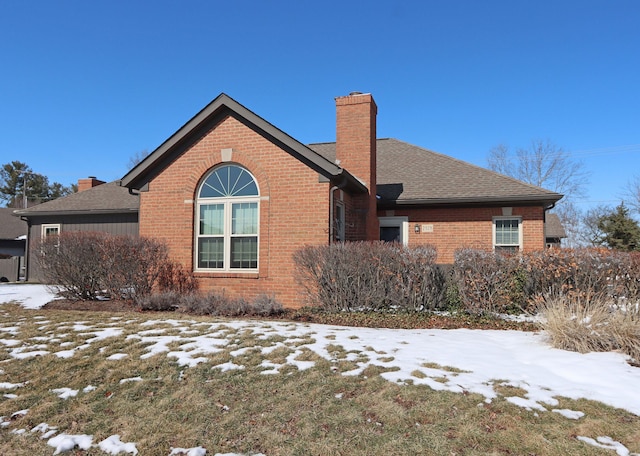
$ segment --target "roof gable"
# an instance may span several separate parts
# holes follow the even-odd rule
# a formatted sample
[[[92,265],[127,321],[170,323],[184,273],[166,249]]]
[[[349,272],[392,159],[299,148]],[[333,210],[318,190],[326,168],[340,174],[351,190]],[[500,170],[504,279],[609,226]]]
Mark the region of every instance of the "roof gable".
[[[137,212],[139,209],[139,196],[134,194],[130,194],[127,188],[120,187],[118,180],[104,184],[79,192],[75,193],[28,208],[16,211],[15,214],[27,217],[51,215],[98,213],[118,213]]]
[[[477,204],[540,203],[550,205],[562,198],[560,194],[546,190],[460,160],[394,139],[377,139],[377,193],[380,197],[378,205]],[[335,158],[335,143],[322,143],[309,146],[330,160]]]
[[[191,119],[122,178],[121,185],[133,189],[143,189],[153,178],[159,174],[172,162],[225,117],[231,116],[278,146],[311,168],[329,179],[339,177],[345,179],[348,186],[359,191],[366,191],[365,187],[347,171],[327,159],[274,126],[227,95],[222,93]]]

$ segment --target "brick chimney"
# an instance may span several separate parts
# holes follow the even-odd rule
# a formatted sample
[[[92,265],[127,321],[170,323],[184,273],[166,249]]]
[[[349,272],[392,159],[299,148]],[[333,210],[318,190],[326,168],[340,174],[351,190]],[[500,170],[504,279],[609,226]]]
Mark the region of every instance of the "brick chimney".
[[[94,176],[90,176],[87,178],[83,178],[78,180],[78,192],[81,192],[92,188],[105,183],[104,181],[99,180]]]
[[[363,182],[369,190],[368,194],[358,198],[356,209],[363,215],[364,228],[362,238],[368,240],[379,240],[379,226],[377,216],[376,181],[376,126],[377,106],[371,94],[364,94],[357,92],[353,92],[347,96],[336,98],[336,157],[339,161],[339,165]]]

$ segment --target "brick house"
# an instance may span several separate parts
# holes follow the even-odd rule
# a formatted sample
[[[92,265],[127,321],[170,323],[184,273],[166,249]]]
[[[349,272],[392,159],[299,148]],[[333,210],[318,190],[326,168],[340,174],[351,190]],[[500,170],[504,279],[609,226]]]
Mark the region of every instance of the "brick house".
[[[452,263],[454,250],[462,246],[525,251],[545,248],[545,213],[563,196],[395,139],[376,139],[377,106],[370,94],[353,93],[336,99],[337,122],[336,143],[304,145],[226,95],[222,93],[121,179],[121,185],[140,196],[139,235],[162,239],[168,244],[172,257],[194,272],[203,290],[223,288],[230,294],[251,297],[262,292],[273,295],[287,307],[300,305],[292,254],[302,246],[344,241],[385,240],[402,242],[407,245],[432,244],[438,248],[438,262]]]

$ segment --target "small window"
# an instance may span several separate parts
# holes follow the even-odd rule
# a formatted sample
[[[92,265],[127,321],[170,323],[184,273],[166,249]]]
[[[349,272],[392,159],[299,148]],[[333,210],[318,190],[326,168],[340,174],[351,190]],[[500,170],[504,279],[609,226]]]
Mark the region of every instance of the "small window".
[[[51,236],[56,236],[60,234],[60,225],[58,224],[43,224],[41,227],[41,238],[44,239]]]
[[[236,165],[224,165],[217,168],[206,177],[198,192],[196,219],[196,269],[230,271],[257,270],[258,264],[259,191],[254,177],[245,169]]]
[[[503,218],[494,218],[494,250],[503,252],[512,253],[516,252],[522,249],[522,235],[521,230],[522,222],[520,218],[505,217]]]

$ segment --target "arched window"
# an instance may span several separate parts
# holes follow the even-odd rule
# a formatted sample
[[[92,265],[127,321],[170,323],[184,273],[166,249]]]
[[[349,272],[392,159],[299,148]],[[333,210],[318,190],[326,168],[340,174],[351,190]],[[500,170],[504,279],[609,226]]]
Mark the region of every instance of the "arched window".
[[[197,196],[196,265],[196,270],[219,270],[224,271],[257,270],[258,266],[259,190],[254,177],[245,169],[237,165],[224,165],[214,169],[204,180],[199,189]]]

